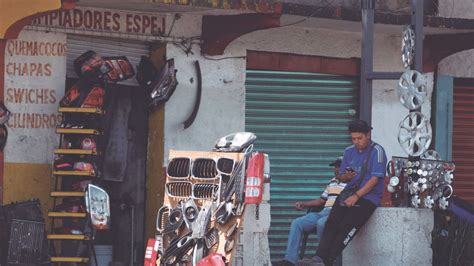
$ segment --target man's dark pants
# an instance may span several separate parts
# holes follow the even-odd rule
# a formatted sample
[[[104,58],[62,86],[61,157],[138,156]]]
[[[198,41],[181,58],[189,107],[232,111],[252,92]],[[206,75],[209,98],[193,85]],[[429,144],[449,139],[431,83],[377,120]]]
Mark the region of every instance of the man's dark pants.
[[[323,235],[318,248],[317,255],[323,259],[326,265],[331,265],[338,256],[342,253],[342,251],[359,230],[368,220],[376,208],[376,205],[370,201],[365,199],[359,199],[356,205],[359,207],[341,207],[339,201],[339,196],[335,202],[327,221]]]

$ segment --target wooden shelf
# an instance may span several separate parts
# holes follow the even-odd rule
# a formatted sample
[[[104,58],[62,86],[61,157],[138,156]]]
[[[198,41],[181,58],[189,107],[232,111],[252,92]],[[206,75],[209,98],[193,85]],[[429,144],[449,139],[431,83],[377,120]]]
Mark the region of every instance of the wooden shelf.
[[[83,129],[65,128],[57,128],[56,131],[57,134],[77,134],[96,135],[102,135],[102,133],[100,130],[94,129]]]
[[[87,213],[83,213],[65,212],[48,212],[48,217],[55,218],[85,218],[87,215]]]
[[[72,171],[74,170],[67,171],[63,170],[65,171],[53,171],[53,175],[58,176],[89,176],[94,177],[96,176],[94,171]]]
[[[51,192],[50,195],[52,197],[84,197],[85,193],[84,192],[68,191],[53,191],[55,192]]]
[[[48,240],[76,240],[83,241],[90,240],[89,236],[84,235],[68,234],[48,234],[47,237]]]
[[[79,263],[85,263],[89,262],[89,258],[81,257],[52,257],[50,258],[51,262],[62,262]]]
[[[100,114],[104,114],[105,112],[105,111],[99,108],[90,107],[83,107],[85,108],[79,107],[60,107],[58,110],[58,112],[65,113],[81,113]]]
[[[100,152],[95,151],[97,150],[92,150],[74,149],[55,149],[54,152],[56,154],[76,155],[100,155]]]

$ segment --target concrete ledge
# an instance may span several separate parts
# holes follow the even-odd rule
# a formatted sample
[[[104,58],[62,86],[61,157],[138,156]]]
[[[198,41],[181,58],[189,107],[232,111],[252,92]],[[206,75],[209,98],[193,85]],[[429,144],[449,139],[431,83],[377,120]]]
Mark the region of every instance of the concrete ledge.
[[[394,265],[432,265],[431,233],[434,225],[434,215],[432,210],[426,209],[404,208],[382,208],[377,208],[369,220],[349,244],[343,252],[343,266],[354,265],[377,266],[382,265],[387,266]]]

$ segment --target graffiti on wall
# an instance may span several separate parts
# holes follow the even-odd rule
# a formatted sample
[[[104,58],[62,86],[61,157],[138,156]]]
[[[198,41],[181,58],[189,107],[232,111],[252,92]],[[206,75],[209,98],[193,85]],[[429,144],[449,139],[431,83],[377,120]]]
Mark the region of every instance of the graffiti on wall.
[[[57,146],[58,140],[54,130],[61,121],[61,115],[57,113],[58,102],[64,94],[66,70],[66,35],[62,34],[26,31],[22,31],[18,39],[9,40],[6,45],[4,70],[5,74],[4,99],[6,105],[12,113],[7,125],[9,132],[9,136],[5,151],[5,161],[19,163],[50,163],[54,147]]]

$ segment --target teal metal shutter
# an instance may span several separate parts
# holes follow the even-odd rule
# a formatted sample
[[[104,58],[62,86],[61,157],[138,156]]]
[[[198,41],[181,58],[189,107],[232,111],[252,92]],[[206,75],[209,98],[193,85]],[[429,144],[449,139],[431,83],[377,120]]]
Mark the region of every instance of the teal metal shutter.
[[[333,175],[332,167],[327,166],[337,157],[342,155],[344,148],[351,144],[350,136],[347,132],[347,123],[357,117],[358,103],[358,77],[298,72],[247,70],[246,83],[246,130],[255,133],[257,137],[255,149],[269,154],[271,163],[271,225],[269,233],[270,250],[273,261],[281,259],[284,255],[291,221],[295,218],[304,215],[306,211],[296,211],[293,206],[295,201],[308,200],[319,198],[329,180]],[[317,240],[313,234],[308,242],[307,254],[314,254]]]

